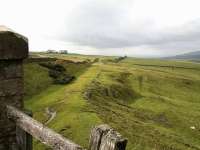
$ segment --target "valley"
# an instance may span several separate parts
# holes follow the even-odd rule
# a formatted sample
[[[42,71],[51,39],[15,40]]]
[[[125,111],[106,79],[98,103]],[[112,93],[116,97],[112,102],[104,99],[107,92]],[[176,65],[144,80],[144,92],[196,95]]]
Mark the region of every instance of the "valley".
[[[127,150],[147,150],[151,149],[162,150],[200,150],[200,119],[199,121],[200,114],[200,64],[194,62],[152,59],[146,59],[126,58],[116,62],[117,57],[90,56],[78,55],[56,55],[49,55],[47,56],[57,58],[51,62],[64,66],[66,70],[65,74],[73,75],[76,78],[68,84],[55,84],[49,74],[49,70],[38,63],[42,62],[33,62],[25,63],[25,104],[26,108],[33,111],[34,118],[43,123],[48,121],[47,126],[53,129],[66,137],[87,148],[88,144],[90,129],[95,125],[104,123],[108,124],[120,132],[123,136],[128,138]],[[35,140],[34,143],[34,149],[41,150],[49,149]],[[49,117],[45,111],[48,109],[57,114],[49,121]]]

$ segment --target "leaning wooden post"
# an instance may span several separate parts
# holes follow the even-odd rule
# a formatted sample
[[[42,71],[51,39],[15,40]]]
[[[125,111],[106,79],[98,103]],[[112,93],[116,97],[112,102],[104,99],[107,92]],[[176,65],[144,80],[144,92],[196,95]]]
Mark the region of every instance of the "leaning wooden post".
[[[44,125],[30,117],[18,109],[12,106],[7,106],[8,113],[8,117],[12,120],[15,121],[18,126],[25,131],[30,134],[35,138],[39,140],[44,144],[48,145],[49,146],[55,150],[84,150],[82,147],[67,139],[61,135],[50,129],[44,126]]]
[[[105,124],[104,125],[100,125],[96,127],[93,128],[91,132],[89,146],[89,150],[124,150],[126,149],[127,139],[123,138],[119,133],[114,130],[109,126]]]
[[[11,121],[7,118],[6,105],[11,105],[21,109],[23,108],[23,66],[22,68],[23,59],[27,58],[28,54],[28,42],[27,38],[19,34],[14,32],[6,27],[2,26],[0,26],[0,150],[14,150],[18,149],[18,146],[16,138],[16,127],[15,123]]]

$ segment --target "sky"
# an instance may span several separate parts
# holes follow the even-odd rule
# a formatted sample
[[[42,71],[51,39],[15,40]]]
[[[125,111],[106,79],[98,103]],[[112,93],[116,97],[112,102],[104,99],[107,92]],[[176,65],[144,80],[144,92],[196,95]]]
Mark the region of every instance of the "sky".
[[[4,25],[29,38],[29,47],[30,51],[44,51],[48,49],[61,50],[67,50],[72,53],[103,55],[116,55],[121,56],[125,55],[139,57],[162,57],[175,55],[200,50],[200,0],[0,0],[0,25]]]

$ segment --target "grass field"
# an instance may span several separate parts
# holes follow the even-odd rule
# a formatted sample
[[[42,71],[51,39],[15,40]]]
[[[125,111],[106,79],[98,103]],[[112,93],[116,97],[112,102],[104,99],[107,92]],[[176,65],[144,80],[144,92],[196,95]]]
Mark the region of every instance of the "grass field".
[[[48,75],[48,69],[45,68],[40,66],[39,64],[35,63],[27,63],[24,65],[24,69],[25,75],[24,73],[25,83],[24,82],[25,90],[25,99],[28,99],[35,95],[36,95],[42,90],[47,88],[52,84],[52,80]]]
[[[95,125],[103,123],[107,123],[121,133],[123,136],[128,138],[127,150],[147,150],[151,149],[160,150],[200,150],[200,69],[200,64],[186,61],[181,61],[146,59],[140,59],[128,58],[116,63],[112,60],[115,58],[99,57],[100,61],[87,66],[81,66],[77,64],[69,65],[64,65],[70,71],[77,76],[76,80],[69,84],[65,85],[56,85],[52,84],[51,80],[48,76],[47,70],[37,64],[25,64],[25,88],[27,95],[25,102],[26,107],[32,110],[36,119],[44,123],[49,119],[45,112],[45,108],[50,108],[58,113],[56,117],[47,125],[56,131],[86,148],[89,140],[90,129]],[[82,61],[89,59],[94,60],[96,56],[67,55],[57,56],[63,59],[74,59]],[[46,149],[39,141],[34,141],[34,149],[39,150]]]

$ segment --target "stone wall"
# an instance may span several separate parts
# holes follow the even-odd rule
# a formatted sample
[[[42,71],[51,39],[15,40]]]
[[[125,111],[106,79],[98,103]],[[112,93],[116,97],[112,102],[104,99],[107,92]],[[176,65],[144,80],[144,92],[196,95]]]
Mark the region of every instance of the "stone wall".
[[[5,106],[9,104],[10,105],[14,106],[21,109],[23,108],[23,67],[22,62],[23,64],[23,59],[27,57],[28,53],[28,43],[27,39],[23,36],[20,35],[5,27],[0,26],[0,150],[13,150],[17,149],[16,138],[16,130],[15,123],[12,122],[8,120],[7,115],[6,108]]]

